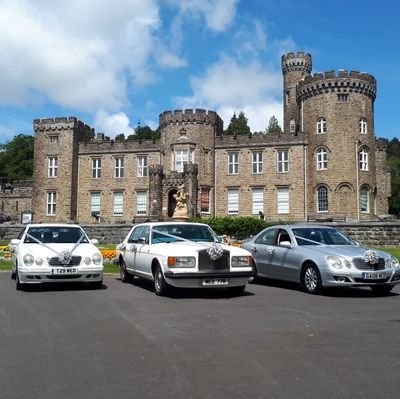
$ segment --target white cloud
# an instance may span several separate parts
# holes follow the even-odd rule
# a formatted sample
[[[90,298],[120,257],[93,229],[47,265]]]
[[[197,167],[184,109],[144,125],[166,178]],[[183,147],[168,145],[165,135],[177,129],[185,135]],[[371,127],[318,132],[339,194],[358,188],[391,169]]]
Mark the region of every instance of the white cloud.
[[[184,108],[192,108],[203,107],[217,110],[227,125],[233,113],[243,111],[247,118],[252,131],[260,131],[266,128],[269,118],[274,114],[281,122],[282,118],[282,106],[281,102],[282,80],[281,73],[276,71],[256,60],[243,65],[231,57],[223,56],[217,63],[209,67],[203,76],[192,77],[191,84],[193,95],[189,97],[178,97],[174,99],[178,106]]]
[[[110,114],[103,110],[99,110],[96,114],[94,121],[94,126],[97,133],[103,132],[104,133],[112,138],[118,134],[123,133],[127,136],[133,133],[133,129],[130,125],[130,120],[128,116],[123,112],[119,112],[114,114]]]
[[[13,139],[18,133],[12,129],[6,126],[2,125],[0,125],[0,131],[1,143],[4,144]]]

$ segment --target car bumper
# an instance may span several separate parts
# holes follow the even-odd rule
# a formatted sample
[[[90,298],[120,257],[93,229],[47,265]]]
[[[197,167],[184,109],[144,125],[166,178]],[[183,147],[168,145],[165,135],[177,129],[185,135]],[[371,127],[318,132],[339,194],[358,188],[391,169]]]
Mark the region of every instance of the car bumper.
[[[76,272],[68,274],[56,274],[52,269],[54,268],[38,269],[18,268],[18,275],[20,283],[25,284],[55,283],[66,282],[99,282],[103,280],[103,267],[91,267],[89,268],[75,267]]]
[[[400,270],[395,271],[387,269],[375,272],[383,274],[376,277],[379,278],[366,278],[364,273],[370,273],[367,271],[347,272],[334,272],[328,273],[324,275],[322,283],[324,287],[345,286],[363,286],[382,285],[387,284],[396,285],[400,283]]]
[[[165,278],[167,283],[172,286],[180,288],[215,288],[228,287],[243,286],[247,284],[249,278],[254,276],[254,272],[250,271],[244,272],[234,272],[236,273],[229,272],[207,273],[183,273],[165,272]]]

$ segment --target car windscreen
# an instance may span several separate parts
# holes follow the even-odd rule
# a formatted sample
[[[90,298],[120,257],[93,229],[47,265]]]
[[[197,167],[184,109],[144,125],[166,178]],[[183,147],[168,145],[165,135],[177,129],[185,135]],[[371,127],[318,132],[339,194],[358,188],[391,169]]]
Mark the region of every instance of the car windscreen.
[[[152,243],[154,244],[164,242],[171,242],[183,240],[197,241],[208,242],[213,242],[217,240],[217,238],[213,232],[206,226],[193,225],[187,224],[188,225],[178,224],[172,224],[168,225],[159,225],[153,226],[152,237]]]
[[[81,243],[87,243],[89,242],[87,238],[81,229],[76,227],[56,227],[40,226],[38,227],[30,227],[25,235],[24,243],[42,243],[46,244],[53,243],[69,243],[73,244],[78,242]]]
[[[334,228],[325,228],[305,227],[300,228],[293,228],[292,230],[298,244],[299,245],[354,245],[353,241],[338,230]]]

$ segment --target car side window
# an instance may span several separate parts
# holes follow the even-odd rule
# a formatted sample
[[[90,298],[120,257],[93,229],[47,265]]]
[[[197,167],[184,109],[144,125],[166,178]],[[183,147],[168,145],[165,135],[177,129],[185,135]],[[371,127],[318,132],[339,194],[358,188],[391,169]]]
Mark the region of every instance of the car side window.
[[[143,237],[142,233],[143,229],[143,226],[137,226],[132,232],[129,238],[128,239],[128,243],[137,243],[140,237]]]
[[[286,230],[282,229],[279,229],[278,233],[276,237],[276,245],[280,245],[281,242],[286,241],[290,242],[291,243],[290,235],[289,234]]]
[[[269,245],[274,245],[274,238],[276,234],[277,229],[272,228],[267,230],[256,239],[255,242],[256,244]]]
[[[140,237],[145,239],[145,241],[148,245],[149,242],[150,232],[150,227],[148,226],[144,226]]]

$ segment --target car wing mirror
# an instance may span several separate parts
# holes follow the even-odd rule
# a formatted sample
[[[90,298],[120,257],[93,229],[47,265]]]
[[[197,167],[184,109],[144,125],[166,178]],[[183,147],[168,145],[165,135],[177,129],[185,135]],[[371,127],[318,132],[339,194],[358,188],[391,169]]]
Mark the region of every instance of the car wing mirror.
[[[289,249],[292,248],[292,245],[290,241],[283,241],[279,243],[279,245],[280,247],[289,248]]]
[[[90,242],[94,245],[98,245],[99,243],[98,239],[91,239]]]
[[[147,242],[147,241],[146,237],[139,237],[137,242],[139,243],[137,244],[146,244]]]

